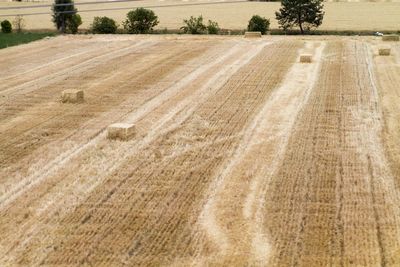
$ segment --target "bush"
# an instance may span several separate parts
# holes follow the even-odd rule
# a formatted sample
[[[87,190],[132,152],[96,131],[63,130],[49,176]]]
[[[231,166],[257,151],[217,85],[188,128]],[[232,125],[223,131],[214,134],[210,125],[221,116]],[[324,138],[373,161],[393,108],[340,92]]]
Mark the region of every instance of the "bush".
[[[155,26],[159,24],[158,18],[152,10],[150,10],[143,8],[138,8],[135,10],[130,11],[127,15],[127,19],[123,22],[124,27],[127,31],[128,33],[137,34],[145,34],[151,32]]]
[[[254,15],[250,20],[247,29],[249,31],[257,31],[262,33],[263,34],[264,34],[269,30],[270,22],[269,20],[263,17],[256,15]]]
[[[207,29],[207,28],[203,23],[203,18],[202,16],[196,17],[191,16],[189,20],[185,20],[183,21],[186,25],[180,28],[184,31],[184,33],[196,34],[200,34],[204,33]]]
[[[218,34],[220,30],[218,23],[210,20],[208,21],[207,30],[208,34]]]
[[[73,14],[69,20],[68,19],[67,26],[68,32],[73,33],[71,34],[76,34],[78,31],[78,27],[82,24],[82,20],[79,14]]]
[[[117,23],[113,19],[106,17],[95,17],[91,26],[91,29],[93,33],[98,34],[112,34],[116,33],[118,27]]]
[[[5,20],[1,22],[1,31],[4,33],[11,33],[12,31],[12,27],[11,23],[7,20]]]

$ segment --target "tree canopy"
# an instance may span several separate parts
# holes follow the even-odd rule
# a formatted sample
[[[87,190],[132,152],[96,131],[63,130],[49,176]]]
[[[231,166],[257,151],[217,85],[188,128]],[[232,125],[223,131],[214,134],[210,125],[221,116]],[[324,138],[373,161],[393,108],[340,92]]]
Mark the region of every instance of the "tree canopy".
[[[73,0],[55,0],[55,1],[52,7],[53,13],[52,18],[53,16],[53,21],[56,27],[60,32],[65,33],[67,27],[69,22],[73,18],[77,11],[78,10],[74,7]]]
[[[303,34],[305,30],[309,30],[314,27],[319,27],[322,23],[325,12],[323,10],[323,0],[282,0],[280,10],[276,14],[276,18],[281,27],[285,30],[293,28],[295,26],[299,26],[301,33]]]

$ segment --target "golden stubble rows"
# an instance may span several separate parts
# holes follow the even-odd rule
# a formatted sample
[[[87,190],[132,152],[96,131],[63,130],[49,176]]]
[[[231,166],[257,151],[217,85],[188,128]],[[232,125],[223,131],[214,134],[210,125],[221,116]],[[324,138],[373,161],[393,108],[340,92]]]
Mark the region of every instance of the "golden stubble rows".
[[[240,38],[178,37],[72,37],[70,49],[61,55],[61,47],[67,36],[28,45],[33,52],[27,52],[22,47],[12,48],[28,59],[29,65],[16,55],[8,55],[11,69],[32,70],[27,77],[14,76],[13,71],[6,71],[0,92],[7,96],[0,108],[0,264],[5,266],[26,265],[76,266],[81,265],[107,266],[210,265],[233,266],[397,266],[400,260],[398,174],[397,121],[400,111],[396,105],[399,56],[399,45],[392,43],[393,56],[381,58],[374,55],[378,42],[371,38],[326,38],[271,37],[248,41]],[[105,139],[105,127],[114,122],[136,123],[138,136],[129,142],[111,142]],[[64,105],[59,102],[60,91],[71,87],[85,89],[86,103],[78,105]],[[296,63],[302,53],[313,54],[313,64]],[[43,49],[42,44],[54,48],[55,54]],[[99,43],[108,48],[104,54]]]

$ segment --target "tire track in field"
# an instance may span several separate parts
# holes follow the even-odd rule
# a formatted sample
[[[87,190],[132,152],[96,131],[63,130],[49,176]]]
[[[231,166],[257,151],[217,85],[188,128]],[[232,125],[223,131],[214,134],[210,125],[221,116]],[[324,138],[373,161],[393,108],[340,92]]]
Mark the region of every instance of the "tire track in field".
[[[366,46],[359,41],[329,41],[326,53],[331,56],[323,60],[320,77],[311,95],[310,100],[296,123],[293,134],[290,138],[285,155],[267,191],[265,199],[265,226],[272,244],[269,266],[325,266],[330,265],[385,266],[388,262],[387,252],[398,249],[399,216],[398,193],[393,186],[394,179],[387,166],[380,139],[381,116],[376,91],[370,69],[369,56]]]
[[[273,174],[287,143],[296,115],[306,103],[319,70],[319,63],[324,45],[319,43],[307,42],[305,48],[301,49],[299,55],[306,52],[314,54],[314,64],[302,64],[298,63],[292,66],[281,85],[276,89],[252,122],[244,131],[242,141],[227,166],[222,166],[222,171],[210,188],[210,197],[203,210],[200,221],[204,229],[216,244],[220,244],[221,253],[214,256],[211,262],[217,262],[222,265],[265,265],[268,257],[268,241],[262,231],[263,219],[260,213],[262,206],[263,190]],[[222,247],[220,240],[226,240]]]

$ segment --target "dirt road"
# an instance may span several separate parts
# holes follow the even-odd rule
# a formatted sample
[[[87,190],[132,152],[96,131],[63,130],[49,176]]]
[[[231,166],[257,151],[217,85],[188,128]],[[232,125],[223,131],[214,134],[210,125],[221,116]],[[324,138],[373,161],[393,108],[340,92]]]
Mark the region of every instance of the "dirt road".
[[[209,266],[400,266],[399,143],[399,116],[397,85],[400,78],[400,45],[388,42],[394,53],[388,57],[376,56],[380,42],[377,38],[300,37],[268,37],[250,40],[237,37],[117,36],[96,36],[58,37],[0,51],[0,198],[0,266]],[[135,138],[125,142],[107,140],[105,127],[116,122],[135,123],[138,132]],[[86,102],[79,104],[62,104],[59,97],[64,89],[83,89]],[[312,64],[298,64],[299,55],[305,53],[314,55]]]

